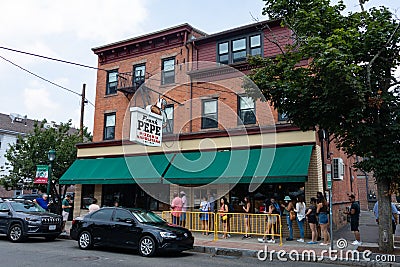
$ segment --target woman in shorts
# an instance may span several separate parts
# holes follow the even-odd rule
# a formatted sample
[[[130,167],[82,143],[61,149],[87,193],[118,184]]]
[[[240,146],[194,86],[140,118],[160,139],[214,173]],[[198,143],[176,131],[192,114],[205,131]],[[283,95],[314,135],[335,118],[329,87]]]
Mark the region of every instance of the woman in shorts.
[[[317,244],[317,226],[316,207],[316,198],[312,197],[310,203],[310,205],[306,213],[306,217],[309,224],[312,235],[312,240],[307,243],[310,244]]]

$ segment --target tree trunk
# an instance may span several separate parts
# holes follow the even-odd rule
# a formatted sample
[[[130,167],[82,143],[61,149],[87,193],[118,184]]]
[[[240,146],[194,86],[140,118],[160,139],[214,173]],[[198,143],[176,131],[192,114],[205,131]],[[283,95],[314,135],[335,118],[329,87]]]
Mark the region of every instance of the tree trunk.
[[[391,199],[391,195],[389,194],[390,184],[388,179],[382,179],[377,183],[378,197],[379,226],[379,239],[378,243],[380,252],[385,253],[392,253],[394,249],[394,243],[392,227],[392,218]]]

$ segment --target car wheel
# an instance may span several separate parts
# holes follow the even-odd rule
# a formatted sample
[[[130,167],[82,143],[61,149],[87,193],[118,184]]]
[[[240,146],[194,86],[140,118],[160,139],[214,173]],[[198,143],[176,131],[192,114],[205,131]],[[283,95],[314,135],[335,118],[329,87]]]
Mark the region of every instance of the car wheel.
[[[142,256],[146,257],[150,257],[154,255],[156,251],[156,242],[155,242],[153,237],[149,236],[144,236],[140,239],[139,244],[139,254]]]
[[[78,244],[80,249],[91,249],[93,246],[93,241],[91,233],[87,231],[84,231],[80,233],[78,239]]]
[[[8,233],[8,237],[10,241],[15,242],[20,242],[24,240],[23,229],[21,225],[19,224],[15,224],[11,226]]]
[[[53,235],[51,236],[47,236],[45,237],[46,241],[53,241],[59,236],[57,235]]]

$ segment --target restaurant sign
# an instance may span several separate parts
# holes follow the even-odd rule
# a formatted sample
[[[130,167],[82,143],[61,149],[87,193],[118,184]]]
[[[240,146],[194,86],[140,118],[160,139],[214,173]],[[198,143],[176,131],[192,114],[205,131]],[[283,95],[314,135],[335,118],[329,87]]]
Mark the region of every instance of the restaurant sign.
[[[34,184],[47,184],[48,182],[48,165],[37,165],[37,169],[35,178],[34,179]]]
[[[131,117],[130,140],[144,145],[151,146],[161,146],[162,140],[162,133],[163,117],[152,112],[146,110],[139,107],[130,107]]]

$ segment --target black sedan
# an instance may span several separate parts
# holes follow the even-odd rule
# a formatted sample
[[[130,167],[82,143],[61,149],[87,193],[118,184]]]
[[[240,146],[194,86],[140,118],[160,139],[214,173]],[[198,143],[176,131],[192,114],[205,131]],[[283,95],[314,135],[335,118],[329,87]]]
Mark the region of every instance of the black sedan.
[[[139,254],[143,256],[152,256],[158,251],[173,251],[180,252],[193,248],[194,238],[189,230],[168,223],[153,212],[139,209],[128,209],[116,207],[106,207],[82,217],[79,217],[73,220],[70,232],[71,238],[78,241],[78,244],[81,249],[89,249],[96,245],[102,245],[138,249]]]

